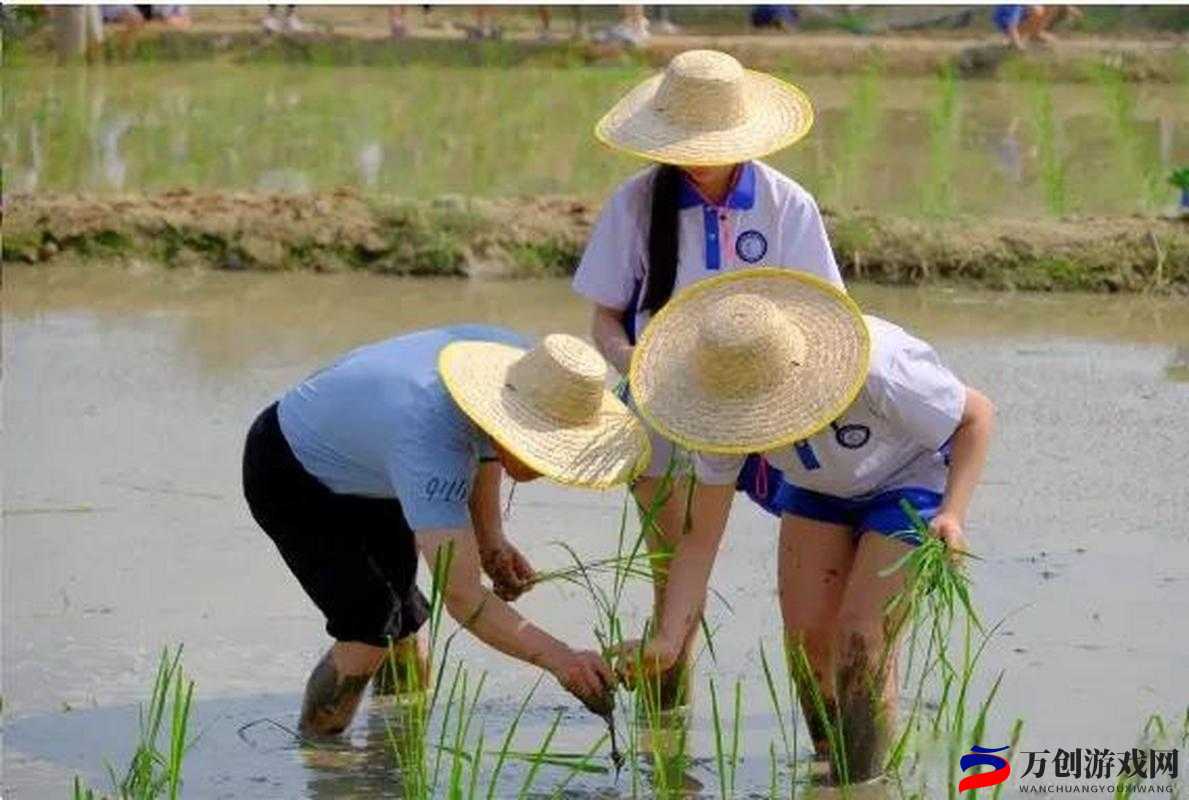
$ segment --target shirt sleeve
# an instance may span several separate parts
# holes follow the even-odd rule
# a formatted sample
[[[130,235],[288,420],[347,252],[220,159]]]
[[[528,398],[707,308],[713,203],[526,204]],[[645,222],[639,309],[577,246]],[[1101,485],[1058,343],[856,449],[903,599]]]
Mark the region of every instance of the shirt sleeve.
[[[789,197],[781,221],[781,258],[790,266],[821,278],[840,288],[845,288],[829,242],[823,219],[816,203],[811,195],[802,190]]]
[[[632,187],[624,187],[604,206],[592,231],[572,284],[577,293],[600,305],[619,310],[626,309],[631,301],[642,262],[641,237],[638,220],[631,212],[627,194]]]
[[[905,342],[891,357],[881,375],[868,385],[877,411],[922,446],[931,450],[939,449],[951,438],[962,418],[966,396],[966,387],[940,360],[933,348],[921,340],[905,335]]]
[[[723,455],[694,453],[694,468],[696,479],[701,483],[708,485],[735,485],[747,456]]]
[[[438,440],[419,448],[400,448],[400,452],[412,455],[395,455],[389,465],[389,474],[407,522],[412,530],[469,528],[471,524],[468,501],[475,473],[475,455],[469,444]]]

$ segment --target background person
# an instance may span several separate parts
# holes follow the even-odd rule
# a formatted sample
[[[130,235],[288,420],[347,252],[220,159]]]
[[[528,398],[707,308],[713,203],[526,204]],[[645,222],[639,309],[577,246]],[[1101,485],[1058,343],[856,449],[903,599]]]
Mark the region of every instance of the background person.
[[[630,178],[615,191],[600,213],[572,284],[576,292],[593,302],[592,335],[601,353],[625,376],[636,339],[675,290],[732,270],[769,265],[791,265],[840,287],[842,283],[817,205],[811,195],[793,180],[756,159],[794,143],[807,133],[813,120],[810,102],[799,89],[768,75],[744,70],[737,60],[724,53],[698,50],[676,55],[664,71],[631,90],[596,125],[595,136],[610,147],[647,158],[656,165]],[[640,507],[647,510],[657,498],[675,452],[664,436],[652,433],[652,462],[631,489]],[[661,508],[656,526],[645,531],[650,552],[671,548],[680,537],[686,492],[678,485]],[[683,663],[661,683],[661,704],[672,705],[688,694],[680,677],[686,670]],[[657,614],[665,578],[655,575]]]
[[[262,412],[249,430],[243,460],[244,493],[254,518],[274,542],[292,573],[327,619],[326,629],[335,642],[309,675],[299,724],[304,734],[335,734],[349,725],[367,684],[394,644],[399,663],[418,666],[404,673],[405,688],[414,688],[425,669],[424,641],[417,638],[430,610],[415,583],[418,551],[430,566],[449,563],[442,592],[447,612],[480,640],[509,656],[546,669],[592,710],[607,712],[613,676],[598,653],[570,648],[520,615],[509,603],[529,587],[533,568],[503,534],[499,506],[500,481],[505,472],[516,481],[530,481],[542,474],[567,484],[600,488],[627,481],[647,454],[647,438],[632,414],[603,387],[607,365],[591,346],[573,337],[553,334],[526,352],[524,337],[506,329],[474,325],[424,330],[361,347],[303,381]],[[493,579],[493,591],[480,584],[481,567]]]
[[[904,571],[893,569],[921,540],[900,502],[908,500],[954,553],[965,552],[965,515],[986,459],[995,411],[986,397],[954,376],[926,343],[886,320],[862,315],[848,296],[823,282],[788,271],[756,270],[710,280],[679,295],[649,326],[632,361],[631,386],[639,408],[650,424],[694,451],[740,455],[699,455],[688,531],[676,544],[659,619],[643,649],[626,644],[621,668],[634,680],[637,662],[649,671],[669,669],[681,659],[683,643],[695,628],[722,537],[744,453],[760,451],[783,472],[789,486],[782,492],[778,584],[785,634],[794,654],[803,651],[809,671],[791,667],[818,756],[845,764],[849,781],[864,781],[881,773],[893,735],[897,693],[895,658],[900,618],[885,616],[889,601],[904,588]],[[822,697],[829,723],[841,720],[846,760],[833,753],[813,697]]]

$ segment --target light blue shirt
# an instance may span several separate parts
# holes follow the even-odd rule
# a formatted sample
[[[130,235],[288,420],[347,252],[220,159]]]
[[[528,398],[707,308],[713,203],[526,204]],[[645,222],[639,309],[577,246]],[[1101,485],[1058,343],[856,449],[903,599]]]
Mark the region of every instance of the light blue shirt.
[[[480,457],[494,456],[488,437],[459,409],[436,371],[439,352],[454,341],[490,341],[528,348],[529,340],[511,330],[483,325],[461,325],[419,331],[361,347],[314,374],[283,395],[278,406],[279,427],[303,467],[335,493],[399,499],[407,522],[413,530],[469,527],[468,499]]]

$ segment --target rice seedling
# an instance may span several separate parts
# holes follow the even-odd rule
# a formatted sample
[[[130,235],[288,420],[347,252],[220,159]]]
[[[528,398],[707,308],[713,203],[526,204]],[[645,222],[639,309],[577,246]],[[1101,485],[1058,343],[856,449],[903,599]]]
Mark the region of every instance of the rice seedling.
[[[836,204],[860,205],[865,199],[862,179],[868,174],[874,142],[879,131],[880,117],[880,72],[877,64],[873,64],[858,76],[851,90],[846,116],[839,138],[839,151],[832,164],[832,173],[828,188],[828,200]]]
[[[1119,166],[1118,177],[1126,188],[1132,204],[1142,210],[1152,210],[1159,206],[1163,192],[1162,179],[1162,167],[1157,139],[1144,133],[1139,123],[1136,111],[1137,99],[1135,86],[1128,82],[1120,69],[1101,64],[1096,71],[1096,77],[1119,157],[1115,162]]]
[[[1068,200],[1067,167],[1062,153],[1059,128],[1055,117],[1053,93],[1047,80],[1039,77],[1032,81],[1031,90],[1033,134],[1037,148],[1046,206],[1051,213],[1058,216],[1065,214],[1069,206]]]
[[[107,768],[112,785],[112,800],[154,800],[165,797],[174,800],[181,794],[183,761],[195,740],[188,735],[194,683],[186,678],[181,665],[182,645],[171,654],[169,648],[163,649],[147,705],[141,704],[139,712],[139,742],[122,777],[108,763]],[[73,789],[74,800],[95,800],[98,796],[76,776]],[[161,739],[168,718],[168,737],[163,746]]]
[[[955,208],[954,182],[959,134],[959,86],[956,73],[952,66],[948,65],[940,71],[937,80],[937,95],[928,118],[929,131],[930,175],[924,186],[922,207],[926,214],[940,216],[951,214]]]

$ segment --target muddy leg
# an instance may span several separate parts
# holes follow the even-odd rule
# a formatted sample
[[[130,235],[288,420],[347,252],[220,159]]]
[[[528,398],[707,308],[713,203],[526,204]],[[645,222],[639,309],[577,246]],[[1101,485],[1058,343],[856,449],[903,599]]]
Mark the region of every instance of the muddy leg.
[[[854,545],[851,530],[846,526],[787,515],[782,516],[778,563],[779,595],[791,672],[818,758],[829,758],[828,725],[836,719],[834,673],[833,630],[854,557]]]
[[[645,531],[646,542],[650,555],[670,554],[685,531],[689,480],[682,479],[673,481],[651,525]],[[658,682],[648,682],[654,695],[652,699],[655,708],[669,709],[689,702],[689,668],[698,633],[695,627],[684,644],[681,655],[676,665],[660,677]],[[661,478],[641,478],[632,489],[642,516],[651,508],[663,489]],[[660,619],[665,581],[663,567],[653,573],[654,597],[653,619]]]
[[[903,573],[899,571],[887,576],[879,575],[907,553],[910,546],[876,533],[869,532],[862,536],[840,610],[834,645],[837,668],[837,694],[845,756],[844,769],[836,772],[836,778],[856,782],[868,780],[881,774],[885,766],[888,749],[895,735],[897,688],[895,671],[897,642],[891,632],[899,629],[898,620],[888,619],[884,612],[887,602],[903,588]]]
[[[352,719],[369,681],[387,653],[386,649],[355,642],[336,642],[316,665],[307,682],[299,727],[302,734],[308,736],[319,736],[337,734],[344,730]]]
[[[423,631],[394,642],[377,670],[372,681],[373,694],[377,696],[403,694],[422,690],[427,685],[429,670],[426,638]]]

